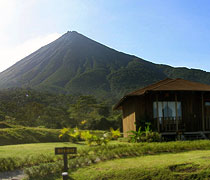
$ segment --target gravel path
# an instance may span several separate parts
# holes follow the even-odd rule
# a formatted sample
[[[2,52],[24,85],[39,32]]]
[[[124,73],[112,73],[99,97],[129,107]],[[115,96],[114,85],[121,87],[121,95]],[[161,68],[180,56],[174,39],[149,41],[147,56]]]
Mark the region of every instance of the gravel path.
[[[21,180],[26,177],[26,176],[22,170],[14,170],[16,171],[4,172],[0,173],[0,180]]]

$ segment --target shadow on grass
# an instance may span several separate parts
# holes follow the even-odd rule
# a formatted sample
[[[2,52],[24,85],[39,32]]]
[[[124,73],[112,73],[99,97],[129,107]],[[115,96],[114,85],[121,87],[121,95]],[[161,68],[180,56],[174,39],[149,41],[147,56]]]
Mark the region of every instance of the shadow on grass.
[[[67,145],[71,144],[72,146],[72,144],[79,145],[86,145],[85,141],[82,141],[78,142],[73,142],[75,143],[69,142],[62,142]]]
[[[52,175],[54,176],[50,176],[41,178],[42,177],[38,178],[37,177],[32,179],[32,178],[29,180],[62,180],[63,179],[62,175]],[[75,180],[77,179],[71,178],[73,177],[68,177],[68,179],[66,180]]]

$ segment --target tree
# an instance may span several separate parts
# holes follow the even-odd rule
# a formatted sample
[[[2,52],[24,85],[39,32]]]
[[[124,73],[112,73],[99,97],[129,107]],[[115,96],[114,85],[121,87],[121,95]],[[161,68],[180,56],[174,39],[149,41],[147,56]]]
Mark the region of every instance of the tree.
[[[87,122],[89,123],[93,118],[97,118],[99,115],[97,111],[98,107],[98,105],[96,99],[92,96],[79,96],[79,97],[75,103],[76,104],[71,104],[69,109],[68,111],[70,114],[70,118],[74,119],[76,123],[77,126],[82,126],[82,123],[83,122]],[[83,123],[84,124],[88,125],[85,123]]]
[[[75,121],[75,125],[79,127],[79,128],[88,129],[108,130],[111,127],[117,128],[121,127],[119,122],[121,122],[121,114],[118,113],[120,112],[112,112],[111,107],[108,103],[104,102],[98,102],[95,97],[91,96],[79,96],[75,103],[70,105],[70,107],[68,111],[70,115],[70,118],[74,120]]]

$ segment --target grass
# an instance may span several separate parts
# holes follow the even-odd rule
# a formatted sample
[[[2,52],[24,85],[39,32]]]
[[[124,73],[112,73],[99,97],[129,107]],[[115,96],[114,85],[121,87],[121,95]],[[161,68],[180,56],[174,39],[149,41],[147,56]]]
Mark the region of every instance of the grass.
[[[80,142],[76,144],[75,143],[67,142],[56,142],[54,143],[40,143],[26,144],[10,145],[0,146],[0,158],[14,158],[12,157],[18,158],[22,158],[30,156],[34,156],[35,157],[41,155],[50,155],[54,156],[54,148],[57,147],[77,147],[78,149],[85,148],[88,146],[84,143],[86,142]],[[112,141],[108,144],[113,145],[120,144],[124,144],[123,142],[113,141]]]
[[[41,164],[42,163],[48,163],[57,162],[63,158],[62,155],[55,155],[54,152],[55,147],[77,147],[77,148],[80,153],[81,151],[85,152],[85,149],[89,148],[88,147],[85,143],[86,142],[81,142],[77,144],[68,142],[60,142],[58,143],[44,143],[26,144],[12,145],[0,146],[0,172],[9,171],[16,169],[21,168],[29,167]],[[124,144],[116,141],[113,141],[109,143],[112,144]]]
[[[86,146],[83,144],[64,143],[60,142],[61,143],[46,143],[28,144],[14,145],[0,146],[0,172],[7,171],[9,171],[20,168],[33,166],[42,163],[54,162],[59,160],[62,159],[62,156],[55,156],[54,153],[54,148],[57,147],[76,147],[79,149]]]
[[[69,163],[69,167],[71,171],[73,171],[79,168],[103,161],[107,161],[115,159],[120,159],[124,158],[137,157],[141,156],[158,154],[163,153],[176,153],[185,151],[196,150],[210,150],[210,141],[206,140],[201,140],[199,141],[194,141],[176,142],[154,143],[144,143],[130,144],[126,143],[116,144],[110,144],[106,146],[102,146],[79,149],[77,158],[70,159]],[[29,175],[30,179],[39,180],[37,179],[42,179],[46,180],[48,175],[53,173],[54,177],[50,177],[51,180],[62,172],[63,163],[59,160],[58,162],[41,164],[40,165],[25,169],[25,172]]]
[[[140,180],[153,179],[205,179],[210,179],[210,150],[197,150],[199,151],[194,151],[178,153],[166,154],[153,155],[149,155],[133,158],[129,158],[113,160],[96,164],[91,166],[79,169],[71,174],[71,178],[78,180],[88,179],[93,180],[104,180],[108,179],[117,180],[131,180],[136,179]],[[61,180],[61,178],[56,178],[56,180]]]
[[[49,177],[50,180],[54,180],[61,174],[63,165],[62,156],[54,156],[54,147],[73,146],[78,148],[78,153],[76,157],[69,160],[69,166],[71,172],[75,171],[72,176],[77,179],[80,178],[80,169],[86,171],[91,174],[93,178],[100,179],[100,176],[106,179],[124,179],[131,177],[135,179],[138,177],[145,177],[145,179],[152,179],[149,177],[158,177],[164,179],[166,174],[170,174],[170,178],[172,179],[184,169],[182,168],[194,170],[195,169],[197,174],[204,176],[207,170],[208,163],[204,164],[205,157],[210,160],[210,140],[202,140],[198,141],[185,141],[154,143],[130,143],[111,141],[108,145],[104,146],[89,147],[83,142],[79,144],[67,143],[44,143],[28,144],[14,145],[0,146],[0,171],[7,171],[19,168],[23,168],[30,177],[30,179],[43,180],[47,180],[47,176],[51,174],[54,175]],[[91,172],[92,167],[99,168],[98,170],[101,174]],[[100,167],[102,165],[107,163],[107,167],[104,166]],[[191,151],[188,156],[186,151]],[[196,158],[201,159],[196,162]],[[186,158],[191,161],[186,162]],[[116,162],[118,163],[111,165],[111,164]],[[201,171],[197,171],[200,167]],[[185,176],[188,177],[189,173]],[[202,162],[201,154],[203,158]],[[100,163],[104,161],[106,163]],[[91,165],[97,163],[97,165]],[[192,151],[193,150],[199,150],[197,151]],[[108,167],[110,162],[110,167]],[[128,161],[126,166],[127,159]]]
[[[30,156],[34,156],[35,157],[40,155],[41,154],[54,156],[54,148],[57,147],[75,147],[80,148],[85,147],[85,145],[81,143],[80,144],[76,144],[68,142],[60,142],[56,143],[44,143],[26,144],[12,145],[0,146],[0,158],[14,158],[12,157],[18,158],[22,158]]]

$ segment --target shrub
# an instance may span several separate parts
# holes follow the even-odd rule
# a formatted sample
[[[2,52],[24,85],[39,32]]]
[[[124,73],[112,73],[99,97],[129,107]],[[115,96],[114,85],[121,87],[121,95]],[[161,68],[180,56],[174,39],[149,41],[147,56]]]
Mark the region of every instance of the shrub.
[[[101,135],[96,135],[89,132],[91,131],[83,131],[81,134],[81,139],[84,139],[85,140],[87,145],[91,146],[92,145],[105,145],[110,141],[110,137],[109,137],[108,133],[104,133],[101,137]]]
[[[61,130],[55,129],[38,128],[26,127],[18,127],[16,128],[8,128],[0,129],[0,145],[6,145],[21,144],[30,143],[49,142],[59,142],[64,140],[59,139],[59,131]]]
[[[142,130],[141,132],[141,127],[139,127],[138,131],[129,131],[129,133],[132,133],[128,136],[130,137],[130,141],[134,143],[136,142],[140,142],[140,138],[141,138],[144,132]]]
[[[121,137],[123,138],[118,138],[118,141],[121,142],[129,142],[130,140],[130,138],[128,137]]]
[[[0,128],[3,128],[1,129],[6,128],[12,128],[12,126],[5,122],[0,122]]]
[[[115,130],[112,128],[110,128],[111,135],[112,139],[116,140],[121,136],[120,129]]]
[[[69,141],[75,143],[77,143],[80,139],[81,141],[80,135],[81,137],[81,133],[77,127],[75,128],[63,128],[60,132],[59,138],[65,139],[69,138]]]
[[[104,131],[96,131],[82,130],[84,131],[77,129],[79,128],[65,128],[60,131],[59,139],[60,138],[65,138],[65,140],[68,136],[70,142],[71,142],[75,143],[81,140],[85,140],[87,145],[91,146],[96,145],[106,145],[110,140],[111,139],[109,135]]]
[[[124,144],[101,146],[94,146],[78,150],[78,155],[69,161],[69,169],[72,170],[81,167],[85,166],[102,161],[120,158],[130,157],[134,157],[149,154],[154,154],[164,152],[180,152],[184,150],[193,150],[210,149],[210,142],[206,140],[201,140],[200,141],[196,141],[174,142],[165,142],[157,143],[159,142],[149,143]],[[49,163],[43,164],[38,166],[25,169],[25,173],[28,174],[30,179],[34,179],[43,177],[43,179],[50,174],[56,175],[62,171],[63,166],[61,161],[58,161],[54,163]]]
[[[159,133],[155,132],[148,132],[150,133],[146,133],[141,136],[139,140],[141,142],[160,142],[161,141],[161,137]]]
[[[31,155],[24,158],[17,157],[1,158],[0,159],[0,172],[11,171],[25,167],[28,167],[38,165],[42,163],[46,163],[53,162],[60,159],[60,157],[59,156],[49,155],[40,154],[39,156],[35,156]]]
[[[151,128],[150,130],[150,123],[145,124],[148,126],[145,127],[145,131],[142,131],[140,126],[138,130],[139,131],[128,131],[132,134],[129,135],[130,139],[130,142],[134,142],[132,143],[139,142],[157,142],[161,141],[161,137],[159,133],[155,132],[152,132]]]

